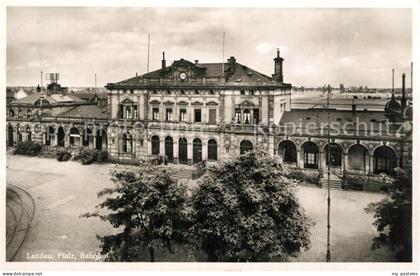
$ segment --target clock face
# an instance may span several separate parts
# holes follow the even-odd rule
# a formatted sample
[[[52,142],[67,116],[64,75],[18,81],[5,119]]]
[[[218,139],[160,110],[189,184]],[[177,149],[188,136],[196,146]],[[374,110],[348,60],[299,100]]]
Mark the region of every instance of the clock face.
[[[182,72],[182,74],[181,72],[179,76],[181,80],[185,80],[187,77],[186,73],[184,72]]]

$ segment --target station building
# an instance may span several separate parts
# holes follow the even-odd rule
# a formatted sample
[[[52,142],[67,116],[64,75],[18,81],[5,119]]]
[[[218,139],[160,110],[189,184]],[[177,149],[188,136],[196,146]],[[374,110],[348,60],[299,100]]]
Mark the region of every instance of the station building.
[[[412,111],[405,98],[398,102],[393,97],[381,111],[358,110],[355,106],[350,110],[346,111],[318,106],[301,110],[291,108],[291,84],[283,81],[283,60],[278,50],[273,63],[273,74],[269,76],[256,71],[238,62],[233,56],[224,63],[203,63],[181,59],[167,66],[164,53],[158,70],[106,85],[107,98],[95,94],[89,99],[84,100],[64,92],[56,85],[7,104],[7,145],[13,148],[19,141],[32,140],[43,143],[45,150],[56,151],[64,150],[77,151],[84,148],[106,150],[112,160],[124,162],[150,156],[166,156],[170,163],[193,164],[203,161],[222,161],[239,155],[253,148],[260,147],[275,155],[279,155],[282,163],[288,167],[324,173],[329,161],[331,170],[338,178],[347,172],[362,174],[390,173],[395,167],[411,167],[412,138],[411,133]],[[403,78],[403,92],[405,83]]]

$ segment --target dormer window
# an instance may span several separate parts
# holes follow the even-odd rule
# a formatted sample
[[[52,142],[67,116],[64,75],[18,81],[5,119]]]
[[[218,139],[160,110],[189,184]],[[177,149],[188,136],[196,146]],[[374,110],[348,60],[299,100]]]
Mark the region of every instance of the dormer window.
[[[245,95],[245,91],[243,90],[240,91],[241,95]]]
[[[153,94],[157,94],[157,91],[155,90],[152,91]]]

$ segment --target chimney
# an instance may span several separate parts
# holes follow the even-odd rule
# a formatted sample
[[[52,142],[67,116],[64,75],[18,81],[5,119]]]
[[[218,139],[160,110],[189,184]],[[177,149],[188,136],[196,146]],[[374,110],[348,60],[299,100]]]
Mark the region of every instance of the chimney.
[[[162,61],[162,69],[165,69],[166,67],[165,52],[161,53],[163,54],[163,57],[161,63]]]
[[[406,103],[405,86],[405,73],[403,73],[402,76],[402,90],[401,107],[401,113],[403,116],[404,111],[406,107]]]
[[[356,105],[353,101],[352,106],[352,113],[356,113]]]
[[[235,71],[235,68],[236,60],[234,56],[232,56],[226,61],[228,61],[230,74],[233,75]]]
[[[280,52],[278,47],[277,49],[277,56],[278,57],[274,58],[274,69],[273,80],[277,82],[283,82],[283,71],[282,64],[284,59],[280,57]]]
[[[195,60],[195,64],[196,66],[199,62],[199,60]]]

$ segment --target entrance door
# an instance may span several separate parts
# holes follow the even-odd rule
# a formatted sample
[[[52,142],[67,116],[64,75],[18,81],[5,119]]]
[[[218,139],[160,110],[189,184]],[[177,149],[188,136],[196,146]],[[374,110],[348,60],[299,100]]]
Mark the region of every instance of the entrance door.
[[[188,162],[187,151],[187,140],[184,138],[180,138],[179,141],[179,163],[181,163],[186,164]]]
[[[8,145],[9,147],[13,147],[14,146],[13,131],[13,127],[9,125],[8,130]]]
[[[64,146],[65,144],[65,133],[62,127],[59,127],[57,135],[58,135],[58,146]]]
[[[165,140],[165,155],[167,156],[168,160],[168,162],[173,162],[173,139],[170,137],[166,137]]]
[[[200,139],[197,138],[193,140],[193,162],[194,164],[202,161],[202,143]]]

